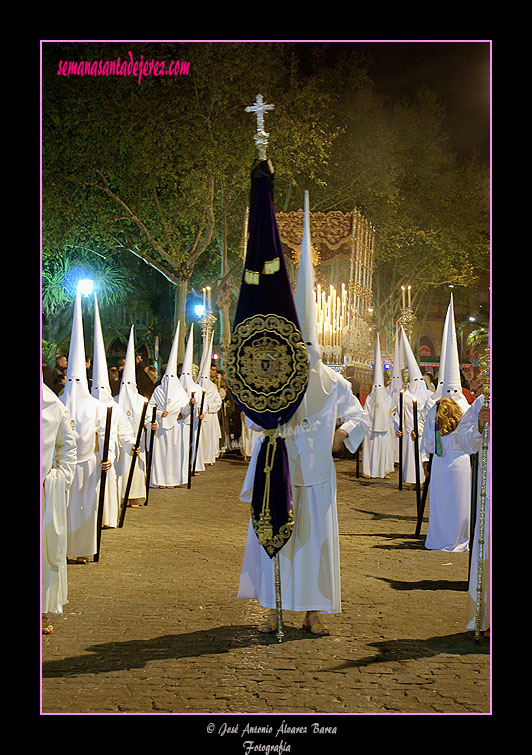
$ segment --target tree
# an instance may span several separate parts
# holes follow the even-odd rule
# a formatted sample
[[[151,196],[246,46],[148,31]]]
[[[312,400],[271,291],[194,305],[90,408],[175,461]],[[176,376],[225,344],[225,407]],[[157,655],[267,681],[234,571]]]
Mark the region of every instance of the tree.
[[[309,116],[315,87],[312,79],[300,84],[291,45],[280,44],[134,44],[120,45],[46,45],[43,56],[43,246],[60,249],[73,242],[108,258],[128,251],[159,272],[176,287],[176,316],[184,325],[186,295],[196,264],[206,251],[219,255],[213,235],[216,227],[227,227],[237,247],[249,189],[249,170],[254,159],[254,119],[243,111],[261,91],[276,104],[271,129],[271,153],[275,154],[276,184],[287,193],[302,176],[314,176],[326,159],[331,140],[325,126]],[[190,61],[189,76],[144,78],[140,84],[133,78],[58,77],[59,61],[68,59],[98,61],[120,56],[127,61],[130,49],[134,58]],[[181,349],[184,353],[185,327],[181,327]],[[234,244],[225,237],[229,248]]]
[[[101,306],[118,303],[125,300],[133,286],[132,277],[127,275],[124,267],[116,265],[116,261],[108,261],[83,249],[68,248],[60,254],[43,254],[42,277],[42,294],[43,338],[46,343],[43,349],[43,357],[47,363],[52,364],[55,359],[57,347],[70,335],[73,315],[72,304],[75,298],[78,281],[82,278],[92,279],[98,292],[98,301]]]

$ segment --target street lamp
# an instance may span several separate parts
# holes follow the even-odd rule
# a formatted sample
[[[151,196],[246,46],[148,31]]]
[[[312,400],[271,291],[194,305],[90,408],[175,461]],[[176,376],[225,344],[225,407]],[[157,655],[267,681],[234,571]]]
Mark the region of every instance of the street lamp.
[[[80,293],[87,297],[93,292],[94,284],[93,280],[89,279],[80,279],[78,282],[78,289]]]

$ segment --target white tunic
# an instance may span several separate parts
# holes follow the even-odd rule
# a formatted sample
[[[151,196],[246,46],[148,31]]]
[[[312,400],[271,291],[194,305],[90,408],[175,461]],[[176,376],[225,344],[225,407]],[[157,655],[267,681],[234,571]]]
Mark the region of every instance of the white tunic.
[[[97,550],[97,515],[99,482],[101,475],[100,465],[104,442],[106,415],[106,408],[104,404],[85,392],[79,401],[72,402],[75,412],[70,409],[77,449],[77,462],[75,475],[69,493],[68,518],[67,558],[72,559],[95,554]],[[69,395],[64,392],[60,399],[69,408]],[[109,460],[114,463],[114,456],[110,448]]]
[[[376,392],[372,390],[365,402],[364,407],[368,412],[371,428],[365,437],[362,449],[362,470],[364,477],[383,478],[394,470],[394,448],[392,444],[391,426],[393,409],[391,396],[383,390]],[[385,423],[377,426],[374,422],[376,394],[379,396],[379,401],[382,405],[379,409],[387,416],[387,425],[386,430],[379,430],[375,428],[383,428]]]
[[[135,445],[136,437],[123,409],[114,399],[108,403],[102,402],[106,409],[110,404],[112,408],[111,430],[110,439],[110,455],[114,460],[113,464],[107,473],[105,488],[102,526],[117,528],[122,498],[132,457],[132,450]],[[98,483],[98,494],[99,496],[100,483]],[[125,472],[126,480],[122,480]]]
[[[282,606],[284,610],[303,611],[317,610],[327,613],[341,612],[340,562],[336,499],[336,477],[331,448],[338,418],[344,418],[342,428],[349,434],[343,443],[354,453],[369,428],[368,415],[352,392],[350,384],[339,374],[322,365],[323,392],[311,392],[309,397],[317,411],[313,412],[306,395],[293,418],[281,429],[287,445],[293,497],[294,529],[291,537],[279,552],[281,580]],[[258,541],[250,522],[237,597],[257,599],[262,606],[275,609],[275,595],[273,562]],[[250,502],[257,458],[264,436],[256,444],[240,496],[241,500]]]
[[[203,453],[203,462],[209,464],[214,464],[220,453],[220,445],[221,431],[218,416],[218,412],[222,404],[222,400],[219,392],[215,384],[207,378],[202,378],[202,387],[206,391],[203,409],[203,413],[204,417],[201,423],[200,438],[200,442]]]
[[[466,453],[473,454],[478,453],[477,511],[471,557],[471,569],[469,578],[468,597],[466,612],[466,629],[475,629],[475,623],[477,592],[477,579],[479,564],[479,523],[481,496],[481,457],[482,435],[478,429],[478,414],[485,402],[484,395],[476,399],[463,416],[456,431],[458,444]],[[486,489],[484,527],[484,548],[482,565],[481,618],[481,630],[489,629],[490,623],[490,450],[488,450],[488,463],[486,471]]]
[[[435,454],[435,437],[434,426],[437,407],[435,404],[428,412],[425,422],[421,448],[424,458],[428,460],[428,454],[433,453],[429,489],[429,522],[425,544],[427,549],[461,552],[468,550],[470,526],[471,467],[469,455],[462,450],[457,441],[457,429],[446,435],[441,437],[442,457]]]
[[[405,390],[403,394],[403,479],[405,483],[416,483],[415,462],[415,443],[411,436],[414,426],[414,406],[413,402],[417,398],[409,390]],[[420,475],[420,482],[423,482],[423,476],[421,456],[421,436],[423,432],[424,422],[424,399],[420,399],[417,403],[418,434],[419,436],[419,452],[418,456]],[[398,410],[393,416],[394,431],[399,429],[399,407]]]
[[[123,380],[119,394],[115,397],[115,401],[122,407],[130,424],[136,440],[143,409],[146,399],[137,391],[136,386],[132,381],[127,382]],[[147,430],[141,434],[140,447],[140,452],[136,457],[132,481],[128,498],[145,500],[146,490],[146,483],[145,479],[146,469],[146,434],[152,430]],[[116,465],[118,474],[121,481],[121,500],[126,492],[126,488],[133,457],[126,450],[122,449]],[[149,419],[147,412],[145,420]]]
[[[154,439],[150,487],[182,485],[183,447],[183,420],[179,418],[189,412],[187,395],[178,378],[173,376],[169,377],[165,375],[162,380],[160,385],[156,387],[150,399],[146,415],[145,426],[150,427],[153,407],[157,408],[156,419],[158,426]],[[162,416],[163,412],[167,412],[166,416]]]
[[[242,446],[241,450],[243,455],[246,459],[250,458],[253,454],[254,449],[257,442],[262,436],[262,430],[252,423],[242,411],[241,415],[242,425],[242,434],[241,436]]]
[[[42,451],[41,455],[43,488],[42,523],[42,612],[62,614],[64,605],[68,602],[67,598],[68,590],[66,557],[68,492],[75,475],[77,454],[75,437],[72,431],[70,414],[54,393],[43,383],[42,396]]]

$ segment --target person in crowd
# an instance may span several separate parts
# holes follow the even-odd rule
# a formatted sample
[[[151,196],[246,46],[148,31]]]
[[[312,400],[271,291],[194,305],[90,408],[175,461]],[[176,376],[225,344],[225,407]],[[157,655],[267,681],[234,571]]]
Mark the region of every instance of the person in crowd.
[[[53,626],[48,617],[49,613],[63,615],[63,606],[67,603],[68,587],[66,551],[67,551],[67,516],[68,494],[76,473],[77,452],[76,439],[72,429],[70,412],[43,381],[42,390],[41,449],[42,481],[42,634],[50,634],[53,630]]]

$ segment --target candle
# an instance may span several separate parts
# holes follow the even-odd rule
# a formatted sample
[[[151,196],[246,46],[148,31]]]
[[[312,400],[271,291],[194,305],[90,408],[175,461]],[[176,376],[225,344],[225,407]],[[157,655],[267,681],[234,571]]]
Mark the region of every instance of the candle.
[[[208,308],[210,311],[211,307],[211,288],[209,285],[207,288],[207,294]]]
[[[402,292],[402,307],[405,308],[405,287],[403,286],[401,286]]]
[[[205,287],[202,289],[203,293],[203,307],[205,311],[206,301],[206,291]]]
[[[411,287],[409,284],[408,289],[408,306],[411,307]]]

